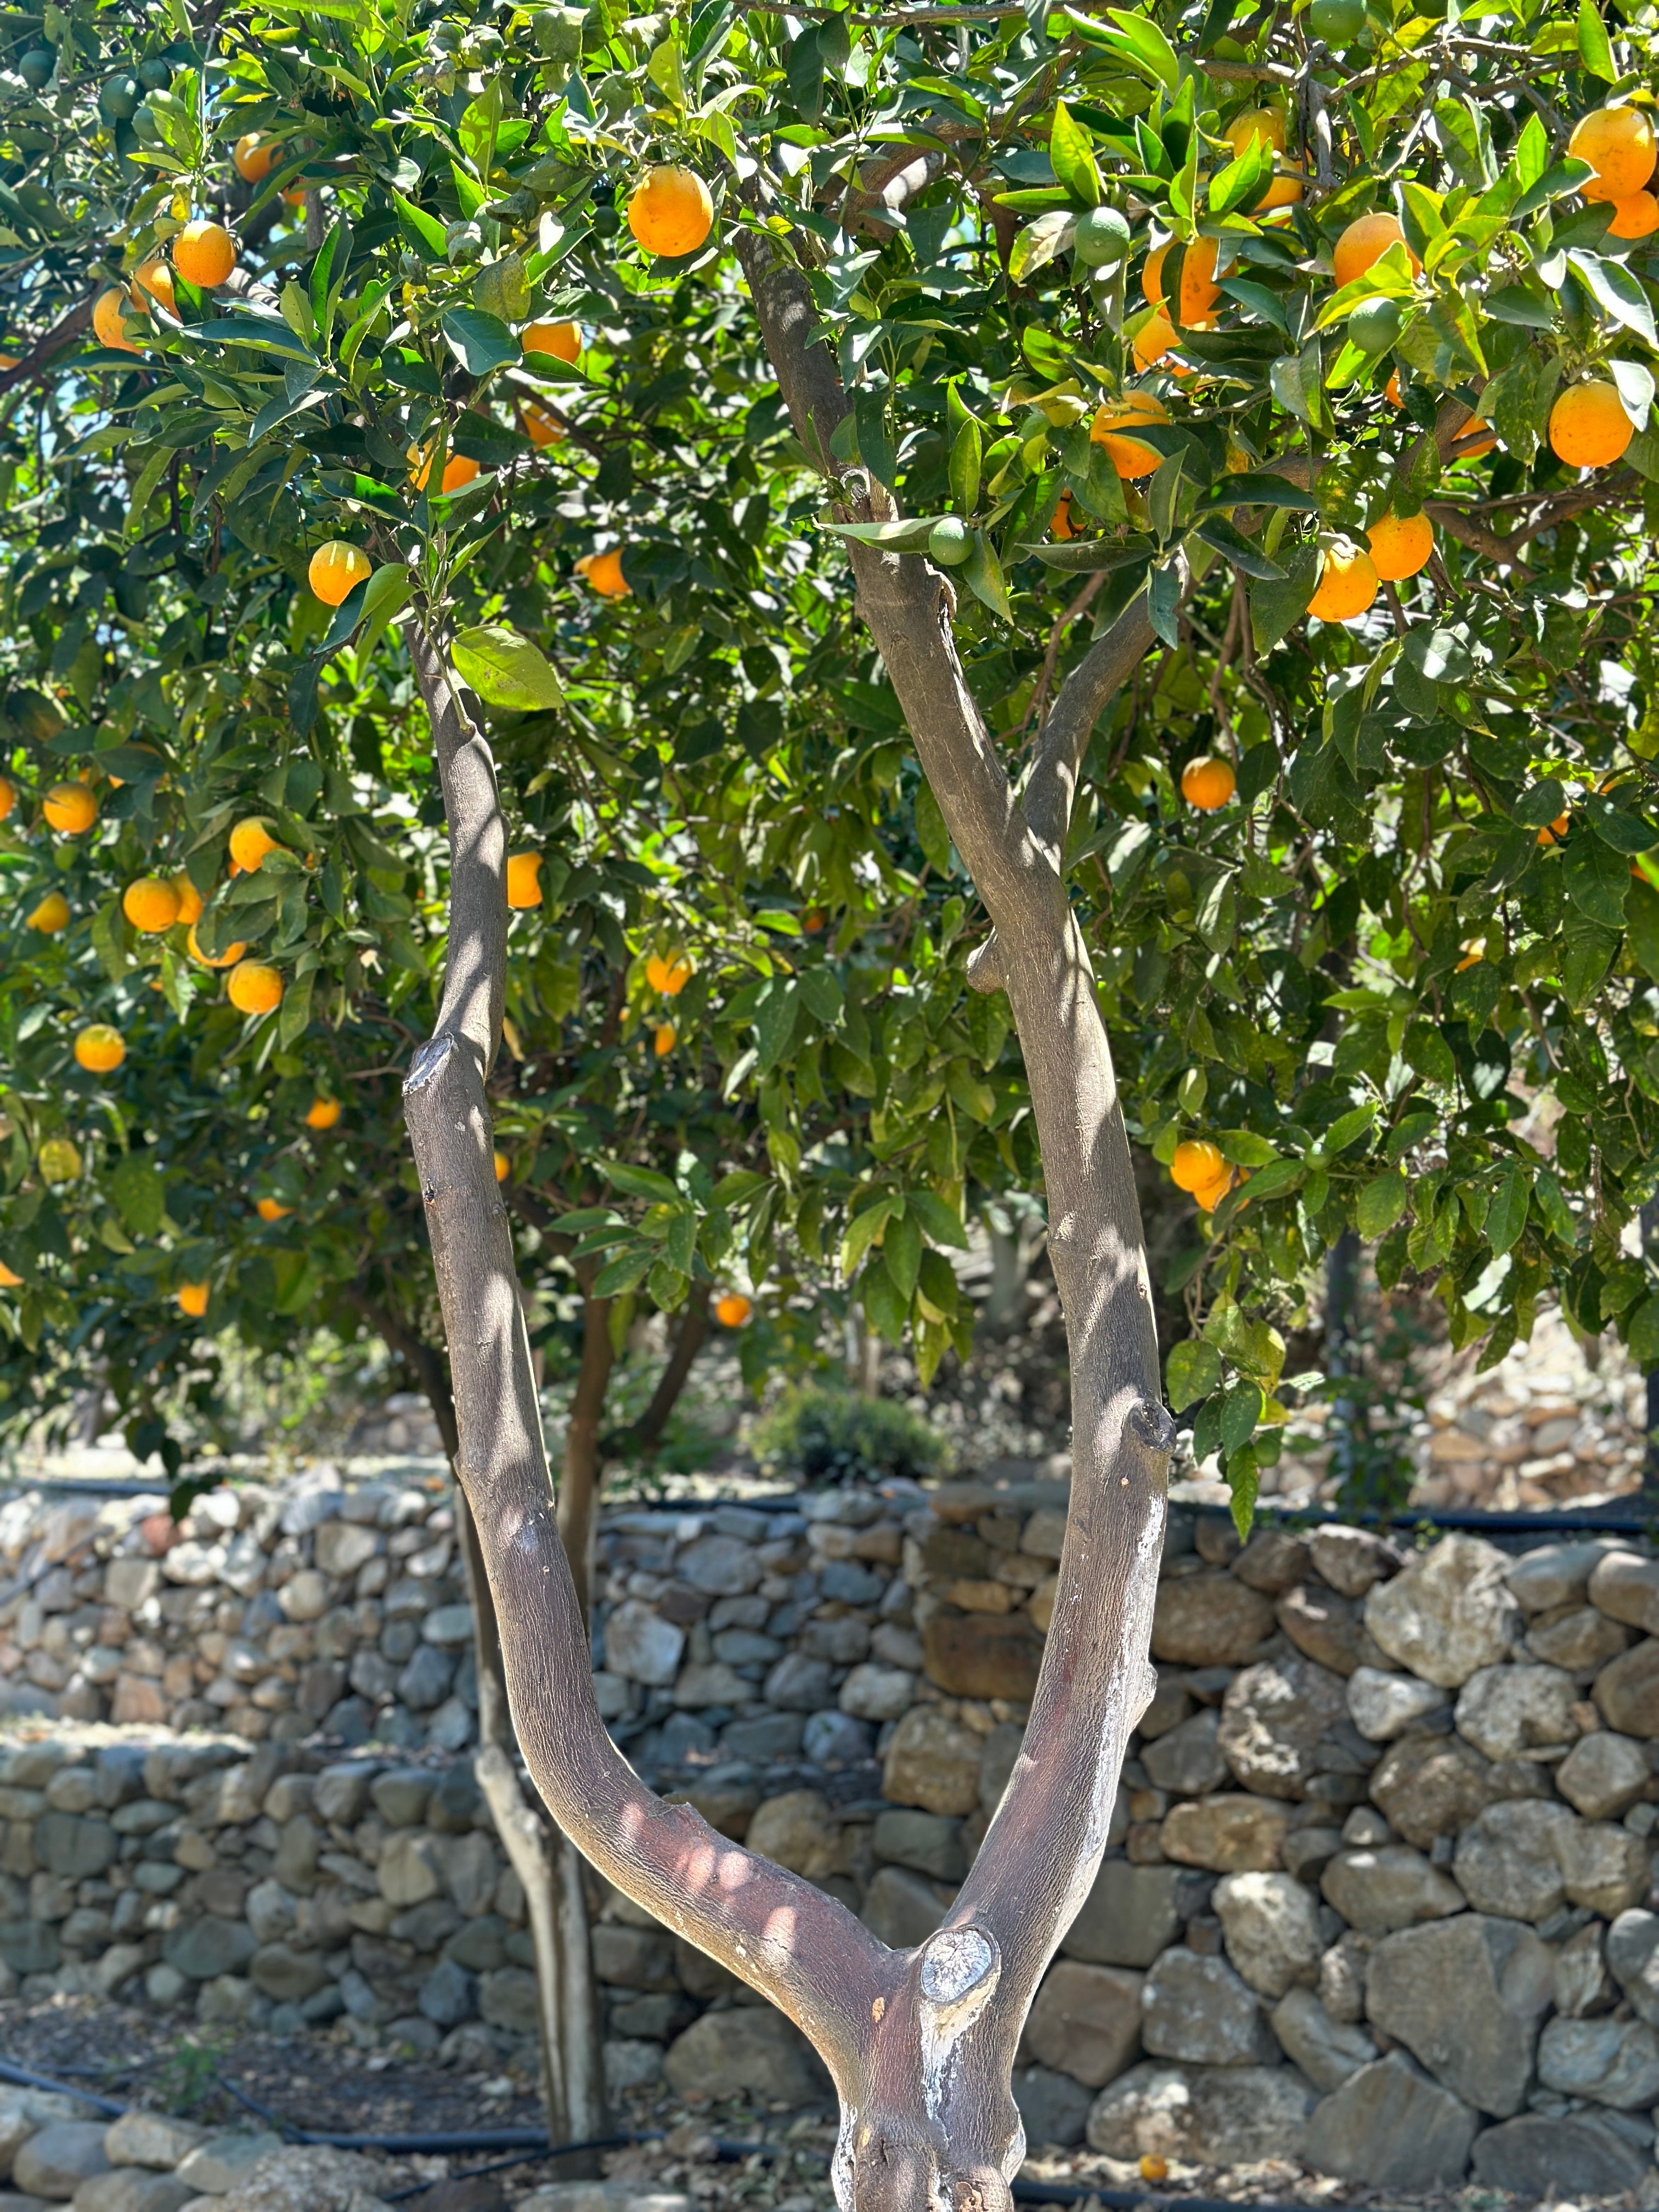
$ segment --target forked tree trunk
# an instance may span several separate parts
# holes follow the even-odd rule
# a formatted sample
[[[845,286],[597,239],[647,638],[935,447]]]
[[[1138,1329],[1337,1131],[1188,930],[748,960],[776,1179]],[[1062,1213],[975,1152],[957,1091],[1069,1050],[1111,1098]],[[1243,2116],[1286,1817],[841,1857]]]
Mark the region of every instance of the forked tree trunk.
[[[524,1755],[556,1818],[614,1884],[778,2005],[810,2037],[832,2072],[843,2112],[832,2179],[847,2212],[1003,2212],[1025,2146],[1010,2084],[1013,2058],[1035,1989],[1098,1869],[1127,1741],[1155,1685],[1147,1656],[1174,1430],[1161,1401],[1152,1304],[1129,1152],[1086,950],[1066,902],[1060,862],[1073,793],[1095,717],[1151,641],[1144,605],[1134,606],[1087,653],[1057,697],[1021,802],[974,707],[950,633],[950,587],[922,561],[854,550],[859,597],[947,825],[994,923],[973,968],[976,988],[1007,989],[1027,1066],[1044,1164],[1054,1270],[1066,1316],[1073,1390],[1074,1478],[1057,1596],[1024,1749],[977,1857],[942,1929],[914,1951],[890,1950],[834,1898],[713,1831],[690,1806],[665,1806],[641,1784],[606,1735],[593,1698],[581,1613],[561,1546],[505,1217],[494,1176],[485,1078],[499,1041],[506,940],[505,840],[489,752],[433,628],[410,625],[416,675],[432,723],[453,839],[449,963],[434,1035],[414,1058],[404,1097],[450,1342],[462,1440],[458,1470],[472,1504],[503,1630],[506,1673]],[[816,345],[809,290],[757,234],[740,231],[738,248],[798,437],[819,454],[847,406],[829,349]]]

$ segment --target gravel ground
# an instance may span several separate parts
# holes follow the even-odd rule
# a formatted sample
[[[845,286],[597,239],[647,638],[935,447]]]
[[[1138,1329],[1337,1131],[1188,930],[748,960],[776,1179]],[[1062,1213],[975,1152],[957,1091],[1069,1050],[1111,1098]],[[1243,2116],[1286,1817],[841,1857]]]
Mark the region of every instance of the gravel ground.
[[[324,2132],[391,2134],[539,2125],[542,2106],[528,2075],[471,2073],[357,2050],[327,2033],[288,2039],[190,2027],[136,2008],[82,1996],[0,2002],[0,2057],[95,2094],[176,2113],[210,2126],[258,2124],[229,2085],[278,2118]],[[836,2133],[830,2117],[656,2094],[650,2087],[629,2094],[611,2117],[617,2130],[653,2131],[662,2138],[600,2154],[605,2173],[690,2194],[702,2212],[834,2212],[828,2167]],[[1302,2206],[1334,2212],[1519,2212],[1522,2200],[1472,2184],[1456,2191],[1409,2194],[1356,2188],[1285,2160],[1224,2171],[1170,2161],[1161,2175],[1079,2150],[1029,2159],[1022,2179],[1093,2191],[1132,2192],[1141,2212],[1201,2198],[1245,2205]],[[527,2160],[483,2175],[489,2154],[389,2158],[384,2193],[404,2197],[415,2212],[505,2212],[536,2186],[572,2174],[569,2163]],[[1575,2212],[1656,2212],[1659,2172],[1652,2192],[1602,2199],[1574,2197]],[[721,2156],[718,2143],[765,2144],[771,2155]],[[1096,2197],[1080,2212],[1103,2212]]]

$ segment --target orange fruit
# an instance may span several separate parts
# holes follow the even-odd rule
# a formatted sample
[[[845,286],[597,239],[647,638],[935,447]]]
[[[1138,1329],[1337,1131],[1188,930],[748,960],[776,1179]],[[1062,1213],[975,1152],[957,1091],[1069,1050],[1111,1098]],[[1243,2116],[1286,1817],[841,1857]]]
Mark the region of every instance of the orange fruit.
[[[656,1057],[662,1058],[672,1051],[677,1042],[677,1030],[672,1023],[663,1023],[654,1029],[653,1042],[653,1052]]]
[[[1387,513],[1366,532],[1372,561],[1377,576],[1382,580],[1401,580],[1415,575],[1425,566],[1434,550],[1433,528],[1425,514],[1404,520]]]
[[[272,1224],[291,1214],[293,1209],[284,1205],[275,1197],[267,1195],[257,1200],[255,1209],[260,1218],[267,1224]]]
[[[235,143],[232,156],[234,167],[244,181],[253,185],[263,181],[276,164],[280,155],[282,142],[264,133],[254,131],[242,135]]]
[[[731,1328],[741,1328],[749,1319],[752,1312],[752,1303],[749,1297],[740,1293],[727,1291],[716,1301],[714,1308],[715,1317],[721,1326]]]
[[[339,606],[355,586],[372,573],[373,564],[362,549],[341,540],[331,540],[322,544],[312,556],[307,571],[308,586],[314,595],[328,605]]]
[[[122,907],[127,921],[142,933],[161,933],[173,926],[179,917],[179,901],[174,885],[161,878],[149,877],[137,879],[129,885],[123,896]]]
[[[1495,449],[1498,442],[1488,424],[1473,412],[1467,413],[1455,435],[1453,459],[1466,459],[1480,458]]]
[[[78,1147],[70,1139],[55,1137],[47,1139],[39,1146],[37,1160],[43,1179],[49,1184],[57,1184],[75,1180],[82,1172],[82,1158]]]
[[[280,1003],[284,991],[281,975],[275,968],[256,960],[241,959],[232,970],[228,980],[228,994],[233,1006],[248,1016],[261,1016],[271,1012]]]
[[[1180,786],[1182,798],[1197,811],[1208,811],[1222,808],[1233,796],[1237,781],[1232,763],[1221,757],[1202,757],[1188,762],[1182,771]]]
[[[331,1130],[340,1122],[343,1109],[338,1101],[319,1095],[314,1100],[303,1118],[307,1127],[319,1132]]]
[[[627,210],[628,227],[634,238],[647,255],[673,257],[687,254],[703,246],[714,224],[713,201],[705,182],[693,171],[681,165],[662,165],[653,168],[630,196]]]
[[[1119,400],[1104,402],[1095,415],[1090,432],[1091,441],[1103,445],[1120,478],[1129,479],[1153,472],[1164,457],[1144,442],[1122,434],[1135,426],[1168,423],[1168,410],[1150,392],[1127,392]]]
[[[1608,234],[1625,240],[1639,240],[1659,230],[1659,200],[1652,192],[1644,190],[1613,202],[1614,213]]]
[[[52,891],[45,896],[26,918],[25,926],[43,934],[52,934],[61,931],[70,921],[70,908],[62,892]]]
[[[1142,2155],[1139,2161],[1139,2170],[1141,2179],[1149,2183],[1161,2183],[1168,2179],[1169,2170],[1167,2160],[1160,2154],[1150,2153]]]
[[[174,895],[177,906],[176,921],[187,925],[193,925],[201,917],[204,902],[203,897],[186,872],[181,872],[171,879],[170,887]]]
[[[1195,1203],[1200,1211],[1206,1213],[1212,1212],[1234,1186],[1231,1169],[1224,1169],[1218,1176],[1200,1187],[1192,1193]]]
[[[1634,427],[1626,411],[1616,386],[1609,380],[1596,380],[1573,385],[1559,397],[1551,410],[1548,424],[1549,444],[1559,459],[1570,466],[1596,468],[1620,459],[1634,434]]]
[[[1304,197],[1305,179],[1302,173],[1290,169],[1276,169],[1261,198],[1255,204],[1253,212],[1258,215],[1294,205],[1301,202]]]
[[[81,835],[91,828],[97,817],[97,802],[93,793],[82,783],[70,781],[53,786],[44,799],[43,811],[50,826],[64,836]]]
[[[1619,202],[1645,188],[1654,171],[1657,147],[1652,122],[1644,108],[1628,106],[1598,109],[1580,118],[1569,138],[1568,155],[1588,162],[1596,173],[1579,187],[1583,198],[1592,202]]]
[[[543,903],[544,891],[538,879],[538,872],[543,862],[543,854],[534,851],[523,851],[508,855],[506,869],[507,901],[510,908],[523,909],[532,908]]]
[[[569,364],[576,363],[581,349],[580,326],[574,321],[537,322],[528,326],[520,334],[521,350],[527,355],[537,353],[553,357]]]
[[[180,1285],[175,1292],[176,1303],[188,1317],[201,1319],[205,1314],[209,1302],[210,1285],[206,1283],[192,1283]]]
[[[452,452],[446,459],[440,486],[441,494],[448,495],[459,490],[476,479],[480,472],[479,464],[468,457]],[[429,447],[413,455],[410,472],[410,481],[419,491],[428,489],[434,455],[433,449]]]
[[[601,553],[585,556],[575,564],[575,573],[582,577],[594,592],[603,597],[614,598],[630,595],[630,588],[623,572],[623,549],[614,548]]]
[[[1286,144],[1285,120],[1280,112],[1273,109],[1255,108],[1242,112],[1224,127],[1222,135],[1237,157],[1242,157],[1254,143],[1263,142],[1276,154],[1284,153]]]
[[[1389,403],[1396,408],[1403,408],[1404,403],[1399,380],[1399,373],[1396,368],[1391,373],[1384,390],[1384,395]]]
[[[1049,534],[1054,539],[1064,542],[1071,540],[1082,534],[1073,521],[1072,496],[1069,490],[1061,495],[1050,523]]]
[[[8,818],[15,807],[17,797],[16,787],[8,780],[0,777],[0,823]]]
[[[1569,828],[1569,815],[1565,811],[1549,824],[1538,830],[1535,842],[1539,847],[1548,848],[1565,839]]]
[[[246,817],[233,827],[228,842],[229,855],[239,872],[258,872],[268,854],[283,849],[259,817]]]
[[[239,941],[232,945],[218,957],[208,956],[200,945],[195,927],[191,925],[187,936],[187,949],[191,958],[199,964],[214,969],[222,969],[234,966],[241,960],[247,949],[245,943]]]
[[[646,978],[651,988],[663,995],[677,996],[690,981],[694,971],[690,960],[684,955],[677,953],[671,959],[654,954],[647,957],[646,963]]]
[[[1328,623],[1344,622],[1356,618],[1371,605],[1380,587],[1380,580],[1370,553],[1345,538],[1337,538],[1324,550],[1318,586],[1307,611],[1310,616]]]
[[[1133,336],[1132,349],[1138,368],[1145,373],[1163,360],[1179,343],[1178,335],[1166,310],[1160,306]],[[1176,374],[1184,373],[1177,367]]]
[[[497,1147],[493,1153],[494,1171],[498,1184],[504,1182],[509,1176],[511,1170],[511,1164],[507,1156]]]
[[[562,425],[551,416],[540,408],[526,404],[521,410],[521,421],[526,434],[538,449],[544,449],[563,440],[566,434]]]
[[[82,1030],[76,1037],[73,1050],[76,1063],[85,1071],[96,1073],[112,1073],[120,1066],[125,1056],[125,1045],[120,1032],[109,1024],[94,1024]]]
[[[820,910],[813,908],[806,911],[802,917],[802,928],[808,935],[820,933],[825,927],[825,917]]]
[[[140,348],[125,335],[123,319],[129,303],[128,293],[123,288],[111,287],[100,292],[94,301],[92,319],[95,335],[106,349],[138,352]]]
[[[1176,1145],[1169,1171],[1176,1188],[1192,1193],[1229,1172],[1219,1149],[1209,1140],[1188,1139]]]
[[[1396,216],[1390,212],[1381,210],[1358,217],[1348,224],[1338,239],[1334,248],[1334,266],[1336,286],[1340,289],[1356,280],[1371,268],[1394,244],[1404,242],[1404,232]],[[1421,264],[1407,249],[1413,275],[1420,274]]]
[[[1187,245],[1182,263],[1180,291],[1180,320],[1184,326],[1202,327],[1213,319],[1213,311],[1222,295],[1214,280],[1217,260],[1217,245],[1214,240],[1201,238]],[[1141,279],[1144,296],[1154,307],[1164,304],[1162,270],[1173,241],[1148,253]]]
[[[173,240],[172,260],[178,275],[201,289],[210,290],[223,283],[235,268],[237,257],[234,241],[228,230],[216,222],[198,218],[185,225]]]
[[[143,310],[151,298],[156,301],[170,313],[176,313],[173,270],[167,261],[158,257],[143,263],[136,271],[129,291],[134,307]]]
[[[21,1286],[24,1279],[3,1262],[0,1262],[0,1288],[10,1289]]]

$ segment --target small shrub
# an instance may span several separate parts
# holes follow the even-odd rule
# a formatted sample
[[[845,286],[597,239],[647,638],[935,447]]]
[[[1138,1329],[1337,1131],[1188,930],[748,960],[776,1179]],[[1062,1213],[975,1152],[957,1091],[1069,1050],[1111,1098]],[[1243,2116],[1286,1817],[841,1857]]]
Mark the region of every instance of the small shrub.
[[[822,1484],[904,1477],[918,1480],[945,1470],[951,1460],[950,1445],[921,1415],[895,1401],[808,1384],[792,1386],[755,1425],[750,1444],[761,1464]]]

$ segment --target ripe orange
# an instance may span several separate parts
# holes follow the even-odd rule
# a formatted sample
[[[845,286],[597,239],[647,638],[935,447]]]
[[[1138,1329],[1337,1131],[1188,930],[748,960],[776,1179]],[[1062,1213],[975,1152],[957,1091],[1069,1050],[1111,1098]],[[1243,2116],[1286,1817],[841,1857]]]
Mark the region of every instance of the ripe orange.
[[[136,271],[129,291],[134,307],[142,310],[147,308],[149,299],[154,299],[173,313],[177,313],[173,271],[167,262],[157,257],[143,263]]]
[[[520,335],[521,349],[526,354],[539,353],[574,365],[578,360],[581,347],[580,326],[574,321],[538,322],[526,326]]]
[[[120,1032],[108,1024],[94,1024],[82,1030],[76,1037],[73,1050],[76,1061],[85,1071],[95,1073],[108,1073],[119,1067],[125,1056],[125,1045]]]
[[[628,228],[647,255],[673,257],[687,254],[702,246],[711,231],[714,216],[713,202],[706,184],[693,170],[679,165],[663,165],[653,168],[631,195],[627,208]]]
[[[284,1205],[273,1196],[266,1195],[257,1200],[255,1209],[260,1218],[267,1224],[272,1224],[291,1214],[293,1209]]]
[[[0,777],[0,823],[8,818],[15,808],[17,798],[16,787],[8,780]]]
[[[92,319],[95,335],[106,348],[137,353],[140,348],[125,335],[122,321],[129,303],[128,293],[123,288],[111,287],[100,293],[94,302]]]
[[[1404,232],[1395,215],[1381,210],[1356,218],[1343,230],[1334,248],[1334,266],[1336,286],[1340,289],[1364,274],[1394,244],[1404,242]],[[1413,275],[1420,274],[1421,264],[1407,249]]]
[[[1384,395],[1389,403],[1396,408],[1403,408],[1404,403],[1399,380],[1399,373],[1397,368],[1391,373],[1384,390]]]
[[[123,894],[123,911],[129,922],[142,933],[160,933],[173,927],[179,916],[179,901],[174,885],[161,878],[148,877],[134,880]]]
[[[313,1130],[320,1132],[332,1130],[340,1121],[343,1109],[338,1101],[319,1095],[313,1101],[304,1117],[305,1125]]]
[[[1276,154],[1285,151],[1286,131],[1284,116],[1276,110],[1257,107],[1243,112],[1225,126],[1222,135],[1237,157],[1242,157],[1254,143],[1263,142]]]
[[[1263,194],[1251,211],[1257,216],[1292,206],[1304,200],[1306,178],[1300,173],[1288,168],[1277,168]]]
[[[1129,479],[1149,474],[1157,469],[1163,457],[1149,445],[1121,433],[1135,426],[1168,423],[1168,409],[1150,392],[1127,392],[1119,400],[1104,402],[1097,412],[1091,428],[1091,441],[1103,445],[1120,478]]]
[[[1455,435],[1453,458],[1462,459],[1478,459],[1494,450],[1498,441],[1485,421],[1472,411],[1466,414]]]
[[[1074,521],[1072,497],[1069,490],[1061,495],[1050,523],[1049,533],[1052,538],[1061,542],[1072,540],[1082,534]]]
[[[192,925],[187,934],[187,949],[192,959],[199,964],[213,969],[222,969],[234,966],[241,960],[247,949],[246,945],[238,940],[216,957],[208,956],[199,943],[196,929]]]
[[[53,1137],[40,1145],[37,1159],[42,1177],[50,1185],[73,1181],[82,1172],[82,1158],[78,1147],[69,1138]]]
[[[511,1170],[511,1164],[507,1156],[497,1147],[493,1153],[494,1171],[498,1184],[504,1182],[509,1176]]]
[[[1372,604],[1381,586],[1378,574],[1369,552],[1345,538],[1337,538],[1323,550],[1319,583],[1308,610],[1309,615],[1328,623],[1345,622],[1360,617]]]
[[[233,151],[233,163],[239,174],[246,183],[256,184],[264,180],[276,164],[281,150],[282,141],[266,134],[256,131],[244,134],[235,143]]]
[[[596,555],[589,555],[576,562],[574,572],[584,579],[593,591],[603,597],[616,598],[630,595],[630,588],[623,572],[623,549],[617,547]]]
[[[1219,1149],[1209,1140],[1188,1139],[1176,1145],[1169,1171],[1176,1188],[1193,1193],[1229,1172]]]
[[[1556,399],[1547,422],[1549,442],[1557,457],[1570,466],[1596,468],[1620,459],[1634,434],[1634,427],[1626,411],[1616,386],[1610,380],[1585,381],[1570,387]]]
[[[185,225],[172,242],[173,265],[179,275],[199,289],[209,291],[223,283],[235,268],[237,257],[234,241],[228,230],[216,222],[198,218]]]
[[[716,1301],[714,1308],[715,1317],[721,1326],[730,1328],[740,1328],[747,1322],[752,1312],[752,1303],[749,1297],[740,1293],[727,1291]]]
[[[1169,2169],[1167,2160],[1160,2154],[1149,2153],[1142,2155],[1139,2162],[1139,2170],[1141,2179],[1149,2183],[1160,2184],[1168,2179]]]
[[[653,1052],[656,1057],[662,1058],[672,1051],[677,1042],[677,1030],[672,1023],[664,1023],[655,1027],[653,1042]]]
[[[440,486],[441,494],[448,495],[459,490],[476,479],[480,472],[479,464],[470,458],[452,452],[446,459]],[[409,478],[416,489],[426,490],[428,487],[434,457],[433,449],[429,447],[413,454]]]
[[[200,917],[204,910],[204,899],[187,873],[181,872],[171,879],[169,887],[173,892],[177,906],[176,921],[187,925],[193,925]]]
[[[209,1302],[210,1285],[205,1282],[182,1285],[175,1292],[176,1303],[188,1317],[201,1319],[205,1314]]]
[[[1187,763],[1181,777],[1181,790],[1183,799],[1197,811],[1208,811],[1221,808],[1232,798],[1237,787],[1236,773],[1231,762],[1221,757],[1201,757]]]
[[[373,564],[363,550],[345,541],[331,540],[323,544],[313,556],[307,570],[309,586],[314,595],[328,605],[339,606],[355,586],[372,573]]]
[[[506,868],[507,902],[510,908],[521,909],[533,908],[543,902],[544,893],[538,878],[544,855],[537,851],[523,851],[508,855]]]
[[[678,996],[690,981],[694,972],[692,963],[687,956],[677,953],[670,959],[656,954],[648,957],[646,964],[647,981],[652,988],[662,994],[672,997]]]
[[[1613,217],[1608,234],[1626,240],[1639,240],[1659,230],[1659,199],[1648,191],[1641,191],[1615,201]]]
[[[521,421],[526,434],[536,447],[544,449],[562,441],[566,434],[562,425],[550,415],[540,408],[527,404],[521,410]]]
[[[1434,550],[1433,527],[1426,515],[1422,514],[1405,520],[1386,513],[1367,532],[1371,559],[1378,578],[1384,580],[1401,580],[1415,575],[1426,565]]]
[[[1548,848],[1565,839],[1569,825],[1569,814],[1565,811],[1549,824],[1538,830],[1535,842],[1539,847]]]
[[[1644,108],[1630,106],[1598,109],[1581,118],[1569,137],[1568,154],[1589,164],[1596,173],[1579,188],[1583,198],[1592,202],[1616,202],[1627,198],[1645,187],[1654,172],[1656,147],[1654,125]]]
[[[228,847],[230,857],[239,871],[251,873],[259,871],[267,855],[282,848],[259,817],[246,817],[234,825],[229,836]]]
[[[43,934],[57,933],[66,926],[70,917],[68,902],[61,892],[52,891],[46,894],[26,918],[25,926]]]
[[[3,1262],[0,1261],[0,1288],[10,1289],[21,1286],[25,1279]]]
[[[1138,368],[1145,373],[1164,359],[1178,343],[1178,335],[1166,310],[1161,305],[1133,336],[1132,349]],[[1176,374],[1187,374],[1177,366]]]
[[[821,933],[825,927],[825,916],[819,909],[811,908],[803,913],[802,927],[805,933],[810,935]]]
[[[1214,240],[1201,238],[1187,245],[1182,263],[1180,292],[1180,319],[1183,325],[1202,327],[1213,319],[1213,311],[1222,295],[1214,279],[1217,263],[1217,245]],[[1154,307],[1164,304],[1162,270],[1171,245],[1166,244],[1148,254],[1142,273],[1143,296]]]
[[[72,781],[55,785],[46,794],[42,808],[49,825],[62,835],[71,836],[82,834],[91,827],[97,817],[97,802],[93,793],[82,783]]]
[[[228,980],[228,994],[233,1006],[248,1016],[262,1016],[274,1011],[281,1001],[284,991],[281,975],[275,968],[256,960],[242,959],[234,967]]]

